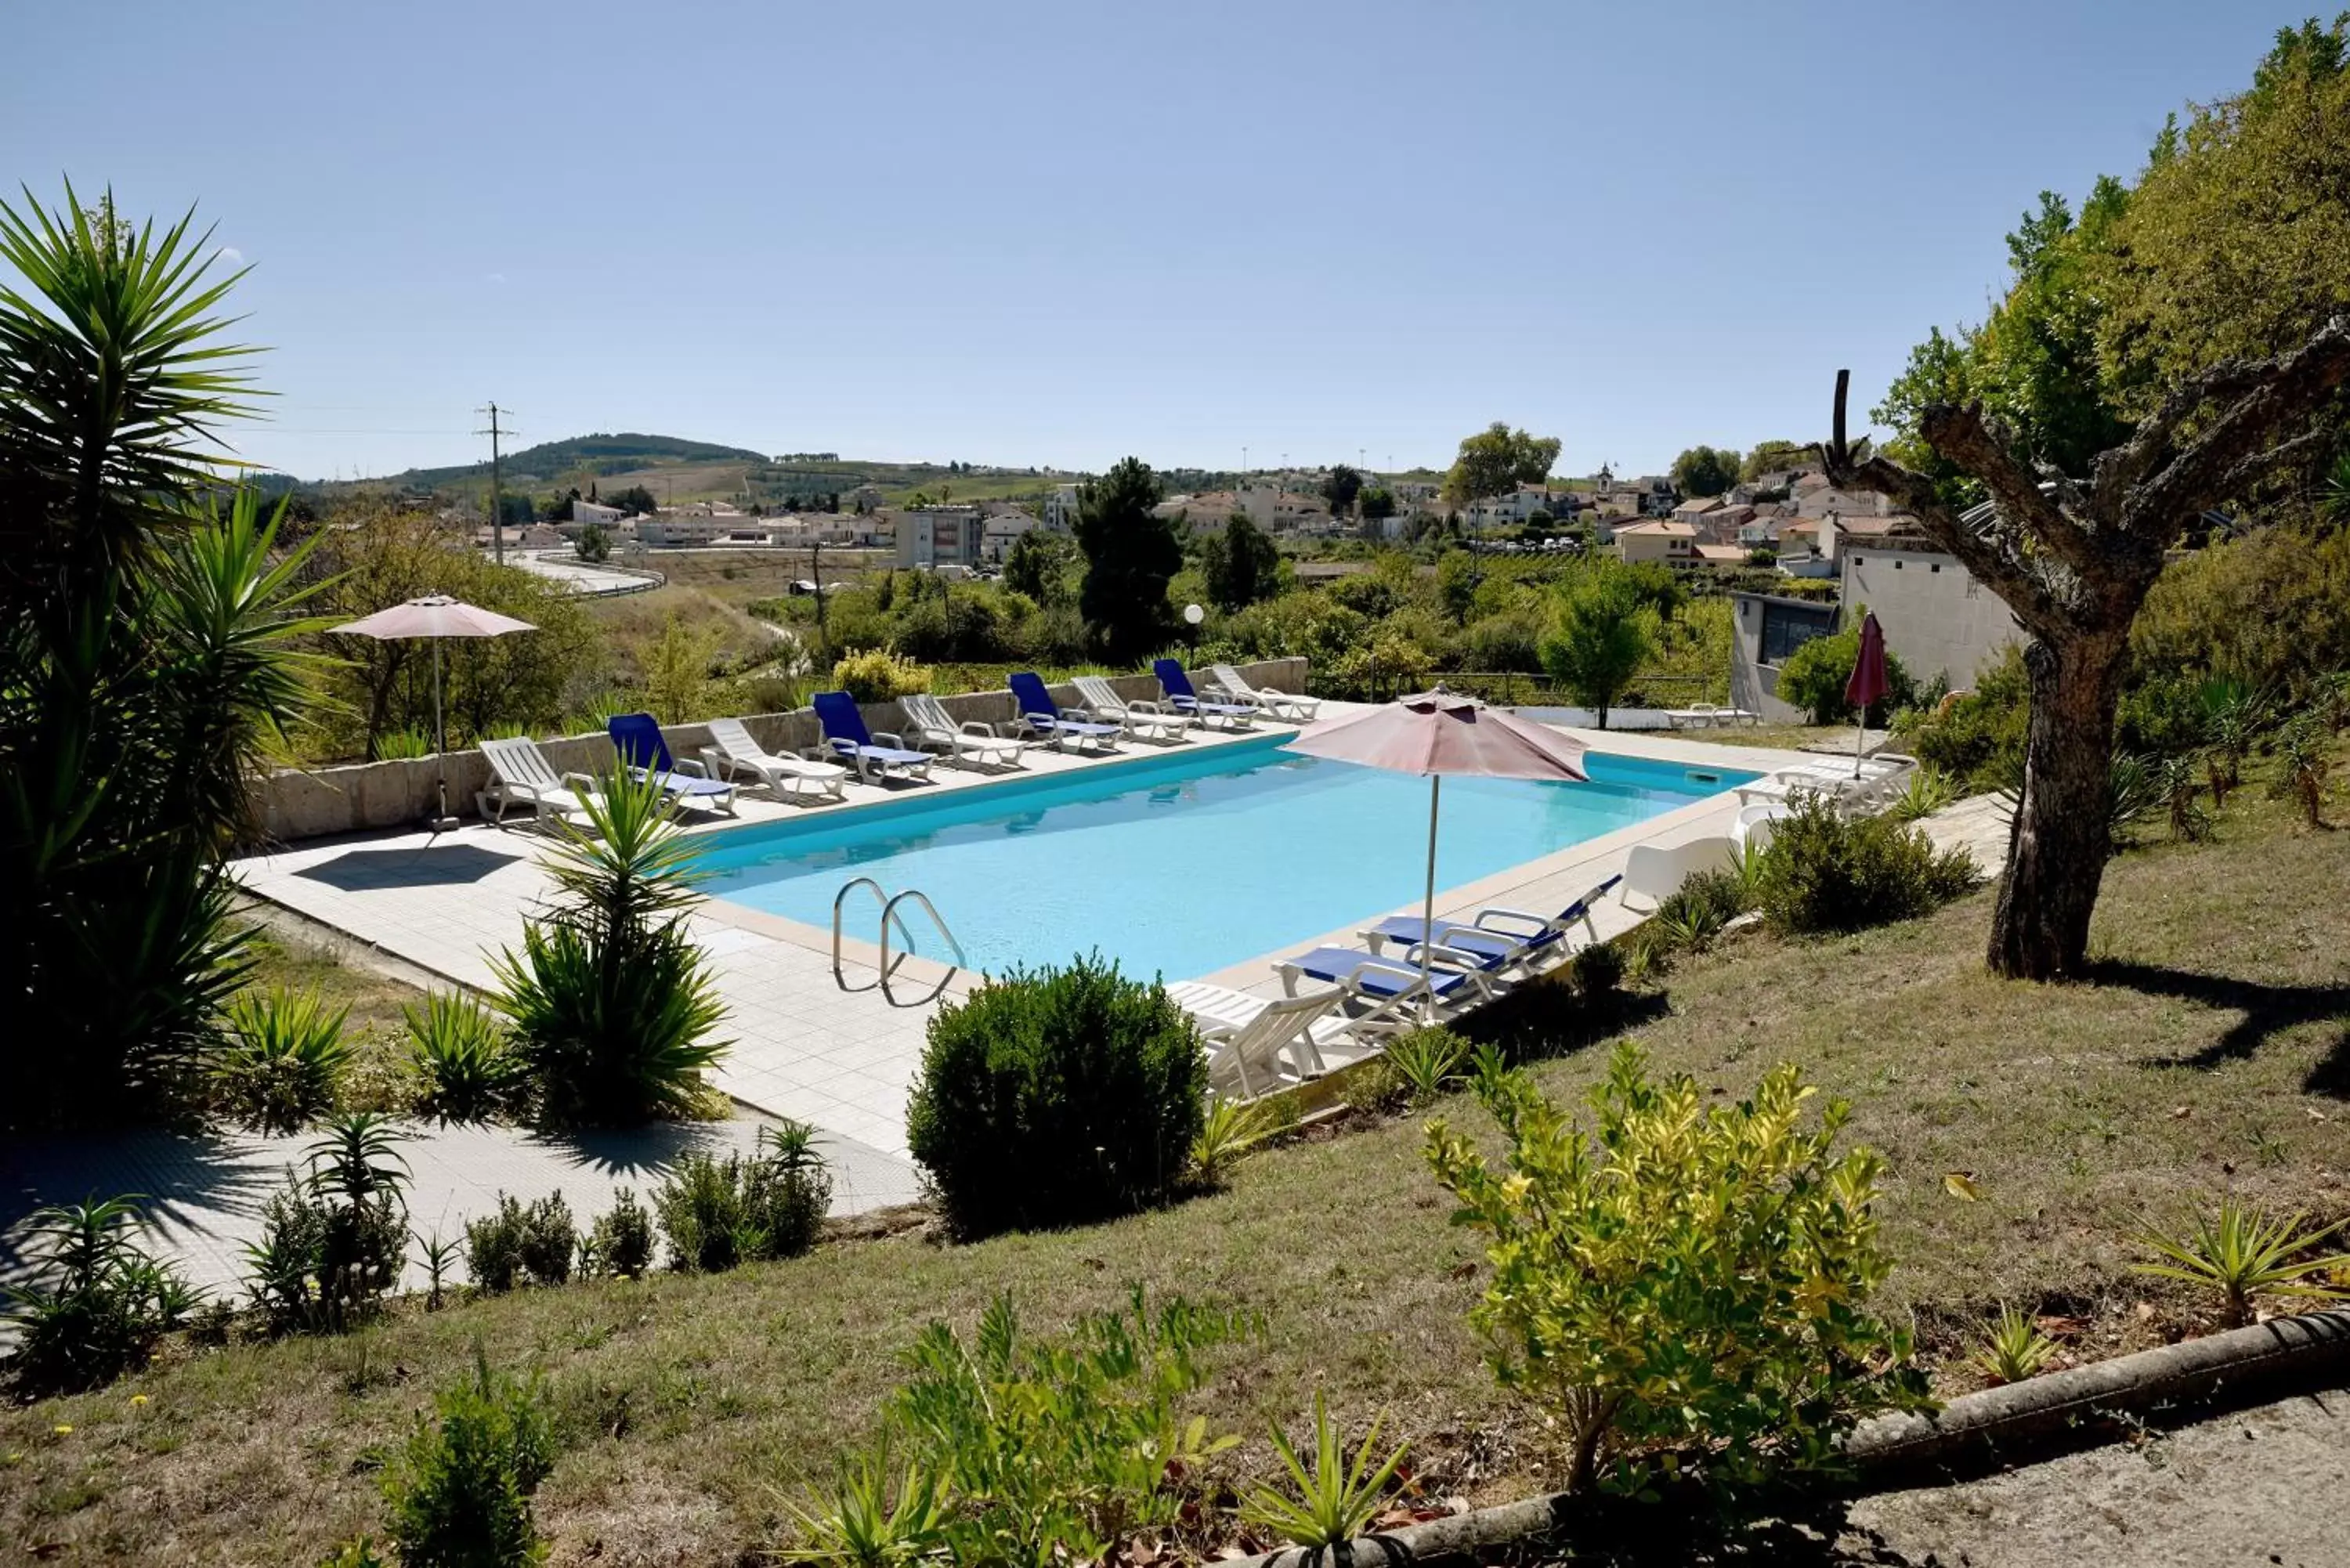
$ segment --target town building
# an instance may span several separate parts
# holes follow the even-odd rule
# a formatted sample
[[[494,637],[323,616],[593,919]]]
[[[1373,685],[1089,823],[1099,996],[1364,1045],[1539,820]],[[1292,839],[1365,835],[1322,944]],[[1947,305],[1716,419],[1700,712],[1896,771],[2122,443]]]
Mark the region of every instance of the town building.
[[[895,565],[918,569],[972,568],[985,561],[984,520],[975,505],[957,504],[895,510],[889,519],[894,524]]]
[[[1671,519],[1651,518],[1635,523],[1621,523],[1614,530],[1614,546],[1626,563],[1658,562],[1679,566],[1693,565],[1697,561],[1698,530],[1694,524]]]

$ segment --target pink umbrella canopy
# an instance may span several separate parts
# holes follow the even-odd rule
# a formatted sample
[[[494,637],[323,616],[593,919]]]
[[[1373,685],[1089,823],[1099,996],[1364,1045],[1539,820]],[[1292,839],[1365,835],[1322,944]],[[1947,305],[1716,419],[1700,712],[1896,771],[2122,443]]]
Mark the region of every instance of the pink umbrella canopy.
[[[1430,805],[1419,957],[1423,1017],[1433,1016],[1434,1000],[1430,974],[1437,933],[1433,908],[1441,778],[1450,775],[1564,782],[1587,781],[1581,761],[1585,747],[1564,735],[1469,696],[1439,688],[1360,713],[1332,719],[1304,729],[1283,748],[1304,754],[1430,777]]]
[[[445,595],[433,595],[414,599],[332,628],[334,633],[361,635],[386,640],[457,637],[491,637],[537,629],[535,625],[463,603]]]
[[[329,629],[336,633],[365,636],[382,640],[457,638],[487,638],[538,629],[533,624],[472,606],[444,595],[429,595]],[[441,654],[435,639],[433,654],[434,746],[437,765],[438,814],[432,820],[436,828],[450,821],[446,802],[445,735],[442,712]]]
[[[1467,695],[1439,689],[1359,713],[1326,721],[1304,730],[1284,748],[1306,754],[1424,776],[1469,776],[1579,782],[1588,778],[1580,763],[1585,747],[1564,735]]]

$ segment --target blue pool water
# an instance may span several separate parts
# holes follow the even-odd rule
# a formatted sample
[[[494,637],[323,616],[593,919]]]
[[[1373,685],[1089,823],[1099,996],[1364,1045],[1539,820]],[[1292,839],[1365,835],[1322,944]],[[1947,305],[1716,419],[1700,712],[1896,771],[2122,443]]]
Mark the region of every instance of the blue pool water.
[[[954,792],[909,793],[873,809],[713,833],[705,863],[710,895],[827,929],[836,895],[851,877],[871,876],[889,891],[920,888],[953,929],[972,966],[992,974],[1097,949],[1131,973],[1190,979],[1413,901],[1423,889],[1429,787],[1426,779],[1290,754],[1274,735],[1255,742]],[[1731,788],[1753,775],[1589,753],[1589,784],[1448,779],[1441,791],[1438,888],[1459,886]],[[847,907],[847,931],[874,940],[878,908],[861,893]],[[940,957],[941,945],[918,916],[909,920],[919,951]]]

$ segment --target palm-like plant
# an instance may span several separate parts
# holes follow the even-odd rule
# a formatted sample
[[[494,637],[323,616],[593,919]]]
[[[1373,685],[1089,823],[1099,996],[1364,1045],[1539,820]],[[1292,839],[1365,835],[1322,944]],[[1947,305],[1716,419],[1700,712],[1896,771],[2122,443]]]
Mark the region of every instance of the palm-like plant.
[[[2131,1265],[2136,1272],[2208,1287],[2222,1295],[2222,1324],[2232,1329],[2250,1322],[2254,1296],[2262,1293],[2334,1299],[2345,1293],[2337,1287],[2311,1281],[2309,1275],[2350,1267],[2350,1254],[2305,1256],[2343,1229],[2342,1223],[2305,1231],[2303,1213],[2279,1219],[2230,1197],[2222,1200],[2215,1215],[2196,1214],[2191,1230],[2173,1234],[2145,1225],[2137,1237],[2159,1261]]]
[[[696,1113],[706,1096],[703,1075],[728,1047],[708,1037],[725,1013],[700,951],[690,940],[686,911],[696,897],[698,844],[672,822],[670,801],[657,778],[635,780],[615,770],[588,802],[586,828],[567,826],[546,867],[562,898],[550,916],[525,928],[522,952],[506,951],[493,962],[504,991],[496,1003],[511,1022],[537,1091],[542,1114],[557,1122],[614,1126]]]
[[[2330,732],[2312,716],[2304,715],[2285,727],[2276,742],[2280,768],[2274,789],[2276,795],[2298,802],[2310,826],[2323,826],[2324,791],[2332,765]]]
[[[39,1263],[29,1278],[7,1290],[5,1317],[18,1332],[15,1368],[20,1386],[37,1390],[78,1388],[106,1381],[138,1362],[151,1345],[192,1311],[201,1298],[174,1270],[146,1253],[134,1240],[143,1220],[133,1195],[39,1209],[30,1218],[25,1241]]]
[[[316,992],[298,992],[277,987],[267,992],[246,992],[234,998],[226,1010],[229,1037],[213,1068],[231,1110],[265,1131],[292,1131],[329,1106],[353,1048],[342,1033],[348,1008],[329,1009]]]
[[[2041,1332],[2035,1319],[2011,1305],[2002,1308],[2000,1317],[1987,1327],[1972,1360],[1994,1385],[2019,1382],[2035,1376],[2057,1350],[2056,1344]]]
[[[1277,1424],[1271,1438],[1294,1485],[1294,1492],[1263,1487],[1243,1501],[1243,1520],[1277,1532],[1296,1544],[1309,1549],[1331,1547],[1357,1537],[1378,1513],[1387,1488],[1409,1449],[1401,1444],[1380,1465],[1372,1463],[1382,1423],[1376,1420],[1350,1461],[1346,1457],[1336,1428],[1329,1421],[1323,1392],[1317,1387],[1315,1401],[1315,1444],[1313,1465],[1305,1464]]]
[[[85,208],[68,185],[62,210],[0,205],[0,270],[19,281],[0,290],[0,878],[19,918],[16,939],[0,945],[0,993],[20,1000],[9,1042],[10,1118],[20,1123],[115,1117],[182,1091],[216,1035],[214,1018],[248,960],[216,859],[243,816],[243,780],[300,701],[299,659],[286,645],[302,590],[250,497],[219,517],[203,504],[224,463],[213,429],[250,410],[240,348],[222,342],[221,304],[236,276],[218,271],[209,237],[187,219],[161,231],[122,222],[109,199]]]
[[[402,1006],[411,1042],[411,1064],[418,1081],[417,1110],[442,1122],[483,1120],[507,1106],[520,1085],[522,1065],[510,1049],[495,1015],[472,997],[452,992],[432,992],[421,1008]]]

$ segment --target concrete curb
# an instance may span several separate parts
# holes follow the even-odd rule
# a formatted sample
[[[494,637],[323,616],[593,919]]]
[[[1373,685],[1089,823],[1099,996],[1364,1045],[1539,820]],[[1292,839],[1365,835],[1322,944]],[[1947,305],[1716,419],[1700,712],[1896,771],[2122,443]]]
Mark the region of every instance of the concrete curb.
[[[2052,1436],[2077,1435],[2102,1428],[2109,1417],[2220,1394],[2233,1398],[2253,1390],[2326,1386],[2328,1375],[2350,1375],[2350,1308],[2284,1317],[1954,1398],[1936,1416],[1889,1415],[1863,1422],[1846,1449],[1860,1473],[1849,1490],[1862,1493],[1887,1489],[1923,1475],[1935,1480],[2014,1461]],[[1520,1501],[1353,1541],[1333,1549],[1287,1548],[1221,1564],[1218,1568],[1361,1568],[1405,1563],[1432,1563],[1469,1556],[1479,1550],[1546,1535],[1592,1510],[1593,1500],[1564,1493]]]

